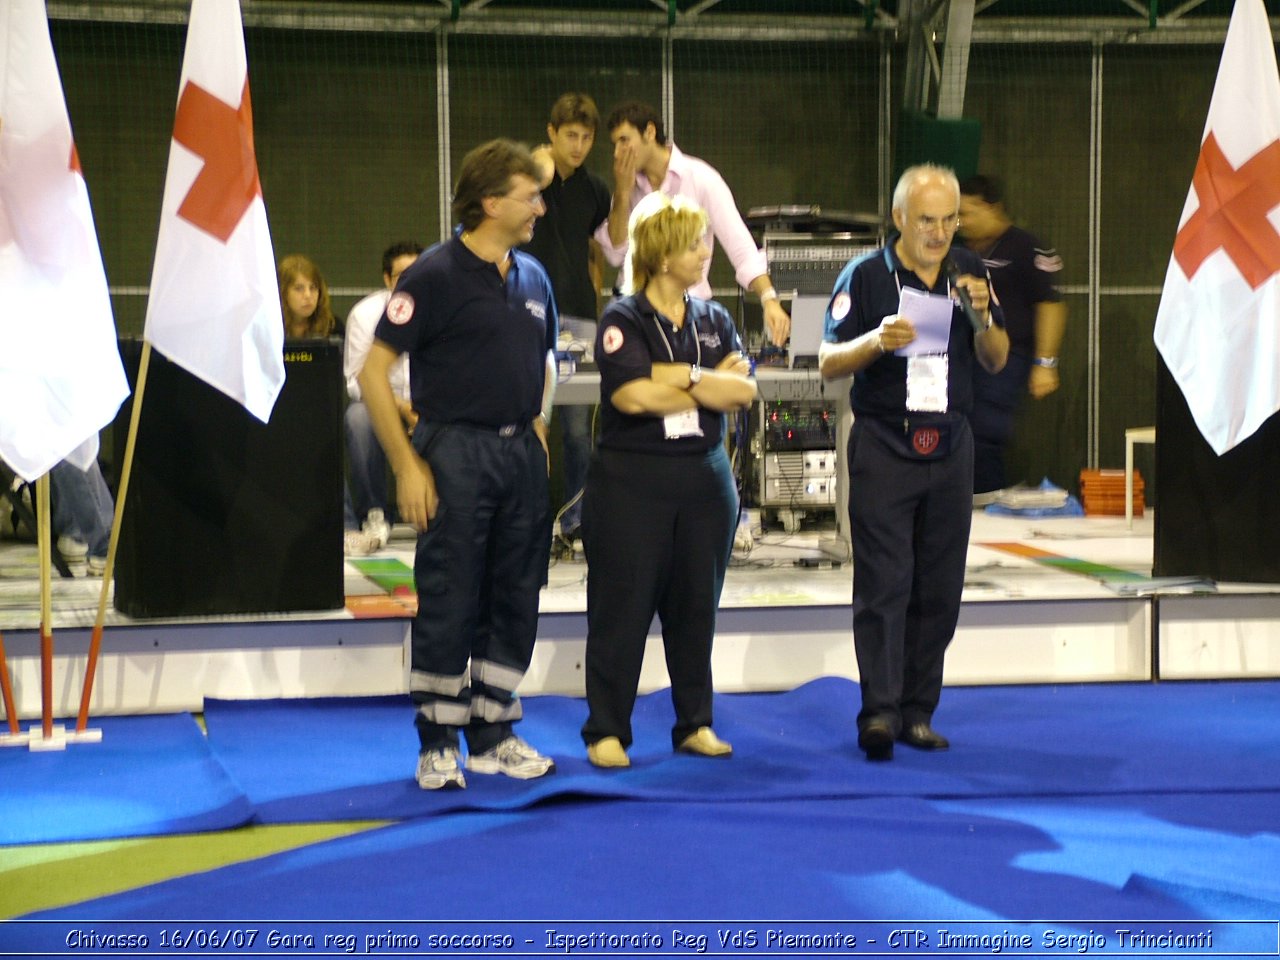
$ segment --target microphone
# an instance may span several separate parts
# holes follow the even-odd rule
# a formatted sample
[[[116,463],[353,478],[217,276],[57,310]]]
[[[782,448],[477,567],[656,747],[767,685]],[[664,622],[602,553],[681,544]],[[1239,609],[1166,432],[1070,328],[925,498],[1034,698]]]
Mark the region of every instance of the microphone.
[[[975,309],[970,295],[967,289],[956,284],[960,275],[960,271],[952,258],[948,255],[943,262],[943,270],[952,288],[956,293],[961,306],[975,333],[979,335],[986,331],[987,325]]]

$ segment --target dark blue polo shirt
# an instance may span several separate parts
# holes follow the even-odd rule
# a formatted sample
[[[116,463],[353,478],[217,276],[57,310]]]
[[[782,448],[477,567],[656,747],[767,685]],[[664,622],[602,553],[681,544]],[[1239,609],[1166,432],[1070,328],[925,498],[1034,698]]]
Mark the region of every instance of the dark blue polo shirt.
[[[941,270],[932,290],[913,272],[902,265],[893,250],[894,236],[887,246],[849,262],[837,278],[827,310],[824,338],[827,342],[848,342],[877,328],[885,317],[898,312],[901,287],[909,287],[939,295],[950,296],[950,284]],[[908,358],[886,353],[854,376],[849,400],[855,414],[897,419],[906,413],[906,387]],[[972,378],[975,361],[973,329],[958,302],[952,314],[948,348],[948,414],[968,414],[972,406]],[[952,248],[951,255],[961,273],[990,279],[980,257],[968,250]],[[995,322],[1003,326],[1003,315],[993,299],[990,309]]]
[[[745,353],[730,314],[719,303],[686,296],[685,321],[679,331],[654,309],[643,292],[613,301],[605,310],[598,326],[595,355],[601,378],[600,426],[597,443],[600,448],[669,455],[707,452],[724,440],[725,418],[722,413],[699,407],[698,413],[702,435],[667,439],[662,416],[624,414],[608,401],[615,391],[630,381],[651,376],[653,362],[695,363],[711,371],[731,352]]]
[[[589,242],[593,233],[609,217],[611,198],[609,187],[598,177],[579,166],[567,179],[562,180],[558,172],[554,174],[552,182],[541,192],[547,212],[536,222],[532,240],[520,249],[537,257],[550,277],[561,313],[581,319],[594,320],[597,315],[597,293],[589,271]]]
[[[478,258],[456,237],[427,251],[402,274],[374,335],[398,351],[410,354],[410,392],[414,408],[427,420],[496,428],[509,424],[530,422],[540,413],[548,350],[554,350],[558,335],[558,317],[549,279],[534,257],[514,251],[505,284],[495,265]]]
[[[1035,308],[1041,302],[1059,302],[1062,298],[1055,286],[1055,275],[1062,270],[1062,260],[1053,248],[1043,246],[1031,233],[1012,225],[981,256],[988,270],[1003,313],[1011,351],[1033,357],[1035,348]]]

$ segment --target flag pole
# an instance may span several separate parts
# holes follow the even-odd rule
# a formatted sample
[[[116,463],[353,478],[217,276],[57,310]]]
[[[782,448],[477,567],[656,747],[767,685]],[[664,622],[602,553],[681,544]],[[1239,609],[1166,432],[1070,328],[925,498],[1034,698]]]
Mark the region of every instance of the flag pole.
[[[0,739],[6,739],[21,738],[21,733],[11,679],[6,657],[2,634],[0,634],[0,691],[3,695],[3,699],[10,735],[0,735]]]
[[[120,530],[130,481],[136,439],[147,378],[152,345],[144,339],[136,385],[133,394],[131,414],[120,480],[118,487],[105,567],[103,573],[96,618],[92,631],[76,727],[77,734],[86,733],[91,696],[102,640],[108,596],[112,580]]]
[[[36,483],[37,517],[37,539],[39,558],[41,673],[42,733],[45,742],[53,739],[53,652],[51,586],[51,541],[49,476],[46,472],[38,478]]]

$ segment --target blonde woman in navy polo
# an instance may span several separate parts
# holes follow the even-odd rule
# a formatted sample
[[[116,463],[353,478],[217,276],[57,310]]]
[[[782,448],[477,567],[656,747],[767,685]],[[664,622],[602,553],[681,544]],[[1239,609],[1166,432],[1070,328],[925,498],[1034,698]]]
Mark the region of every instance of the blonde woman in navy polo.
[[[738,516],[739,501],[724,442],[726,414],[746,408],[756,399],[756,385],[732,318],[720,304],[688,296],[687,289],[700,281],[709,251],[706,214],[689,200],[655,193],[638,203],[629,224],[633,293],[610,304],[600,322],[595,354],[601,377],[600,431],[585,490],[583,519],[584,547],[588,564],[588,630],[585,676],[589,715],[582,732],[590,761],[598,767],[627,767],[632,734],[630,722],[649,625],[656,612],[660,618],[675,717],[671,740],[676,750],[701,756],[728,757],[732,748],[712,731],[711,653],[717,609]]]

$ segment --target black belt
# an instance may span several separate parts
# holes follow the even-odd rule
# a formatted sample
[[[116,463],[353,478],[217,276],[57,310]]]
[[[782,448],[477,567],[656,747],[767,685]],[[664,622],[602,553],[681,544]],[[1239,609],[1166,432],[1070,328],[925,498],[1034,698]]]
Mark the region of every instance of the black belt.
[[[456,422],[440,424],[444,426],[457,426],[489,433],[494,433],[503,438],[509,438],[517,436],[523,433],[531,427],[531,421],[521,421],[499,425],[472,422],[468,421],[454,421]]]

